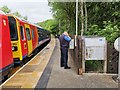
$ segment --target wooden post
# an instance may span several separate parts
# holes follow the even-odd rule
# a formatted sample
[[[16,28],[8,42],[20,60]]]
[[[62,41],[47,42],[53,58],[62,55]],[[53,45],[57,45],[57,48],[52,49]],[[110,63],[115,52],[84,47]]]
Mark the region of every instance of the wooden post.
[[[85,43],[83,39],[83,36],[82,38],[82,68],[84,73],[85,71],[85,49],[84,51],[85,47],[84,48],[85,44],[84,46]]]

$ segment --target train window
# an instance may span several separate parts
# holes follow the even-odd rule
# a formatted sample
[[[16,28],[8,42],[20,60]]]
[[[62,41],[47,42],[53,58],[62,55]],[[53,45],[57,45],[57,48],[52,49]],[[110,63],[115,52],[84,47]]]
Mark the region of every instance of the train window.
[[[22,40],[25,40],[25,35],[23,26],[20,26],[20,31]]]
[[[27,40],[31,40],[30,33],[30,29],[28,28],[26,28]]]
[[[34,34],[35,36],[34,32],[34,28],[32,31],[32,39],[34,39]]]
[[[18,35],[17,30],[16,21],[14,17],[9,16],[8,18],[9,20],[10,33],[11,42],[12,41],[18,40]]]
[[[40,30],[38,33],[39,37],[41,36]]]

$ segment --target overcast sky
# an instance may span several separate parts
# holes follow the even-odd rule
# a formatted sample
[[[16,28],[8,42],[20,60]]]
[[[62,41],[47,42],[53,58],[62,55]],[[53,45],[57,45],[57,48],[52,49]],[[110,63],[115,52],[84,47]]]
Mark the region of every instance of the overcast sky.
[[[9,9],[11,9],[12,12],[16,12],[17,11],[23,16],[27,16],[28,17],[28,21],[32,22],[33,23],[44,21],[48,19],[52,19],[52,15],[50,11],[50,7],[48,5],[48,1],[46,0],[18,0],[20,1],[16,0],[0,0],[0,7],[5,6],[3,5],[7,5]]]

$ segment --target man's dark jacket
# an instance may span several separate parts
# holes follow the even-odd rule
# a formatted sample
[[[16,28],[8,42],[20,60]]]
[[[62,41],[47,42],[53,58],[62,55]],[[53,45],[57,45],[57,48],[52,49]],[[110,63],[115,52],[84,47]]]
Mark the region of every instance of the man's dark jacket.
[[[65,48],[68,48],[69,46],[69,42],[64,39],[65,35],[63,34],[59,37],[60,43],[60,47],[63,48],[61,47]]]

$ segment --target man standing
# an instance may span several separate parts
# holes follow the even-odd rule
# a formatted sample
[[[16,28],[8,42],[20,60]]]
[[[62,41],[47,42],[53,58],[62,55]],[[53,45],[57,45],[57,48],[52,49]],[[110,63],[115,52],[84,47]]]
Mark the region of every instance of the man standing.
[[[66,31],[59,37],[60,43],[61,57],[60,66],[63,67],[64,65],[64,69],[70,69],[70,66],[69,68],[67,62],[68,64],[68,53],[69,43],[71,40],[71,39],[67,32]]]

